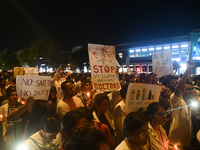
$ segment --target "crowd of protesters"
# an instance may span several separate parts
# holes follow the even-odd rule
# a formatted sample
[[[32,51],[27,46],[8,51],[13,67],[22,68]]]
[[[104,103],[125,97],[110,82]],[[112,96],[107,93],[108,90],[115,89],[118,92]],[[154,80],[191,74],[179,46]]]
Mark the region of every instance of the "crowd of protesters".
[[[191,71],[195,66],[194,61],[188,61],[186,70],[182,76],[172,74],[164,76],[158,79],[155,73],[143,73],[123,74],[117,73],[122,88],[118,91],[106,92],[100,92],[92,87],[91,80],[91,75],[88,73],[72,74],[63,72],[61,67],[54,73],[47,73],[39,74],[39,76],[52,76],[51,88],[48,101],[42,100],[36,100],[32,97],[25,99],[18,97],[16,89],[15,80],[12,74],[4,70],[0,76],[0,132],[0,149],[10,150],[15,149],[22,143],[27,149],[36,150],[84,150],[171,150],[179,149],[188,150],[196,150],[200,149],[200,117],[199,108],[190,108],[192,100],[200,101],[200,75],[190,75]],[[153,84],[162,86],[162,90],[158,102],[154,102],[148,105],[147,110],[139,109],[137,112],[125,113],[125,103],[127,91],[129,83],[134,83]]]

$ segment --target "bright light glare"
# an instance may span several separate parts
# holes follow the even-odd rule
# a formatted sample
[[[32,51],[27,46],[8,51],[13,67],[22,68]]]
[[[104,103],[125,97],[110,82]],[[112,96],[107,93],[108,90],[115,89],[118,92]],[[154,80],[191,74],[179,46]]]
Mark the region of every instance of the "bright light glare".
[[[18,145],[16,149],[17,150],[28,150],[28,149],[25,143],[22,143]]]
[[[193,102],[192,100],[191,105],[193,108],[197,108],[198,106],[198,102],[194,101]]]
[[[134,50],[129,50],[129,52],[134,52]]]

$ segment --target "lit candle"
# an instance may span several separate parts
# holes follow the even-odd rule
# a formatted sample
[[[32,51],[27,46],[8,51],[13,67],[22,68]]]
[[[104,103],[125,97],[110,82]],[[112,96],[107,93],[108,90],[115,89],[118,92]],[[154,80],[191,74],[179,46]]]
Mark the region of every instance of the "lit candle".
[[[178,145],[174,145],[174,150],[181,150],[176,146]]]
[[[87,95],[89,99],[90,97],[90,93],[88,91]]]
[[[2,121],[3,115],[0,115],[0,121]]]
[[[24,105],[25,103],[25,101],[23,99],[21,103]]]

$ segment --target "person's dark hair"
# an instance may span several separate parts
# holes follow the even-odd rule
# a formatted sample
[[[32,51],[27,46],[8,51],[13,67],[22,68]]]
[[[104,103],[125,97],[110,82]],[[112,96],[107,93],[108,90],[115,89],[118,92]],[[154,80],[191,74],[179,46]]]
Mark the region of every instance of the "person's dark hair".
[[[43,116],[40,121],[40,129],[44,130],[44,132],[49,133],[55,133],[60,131],[60,124],[59,119],[55,117],[51,117]]]
[[[83,81],[82,84],[82,90],[86,84],[86,83],[90,83],[91,85],[91,81],[88,79],[87,79]]]
[[[68,83],[72,83],[73,85],[73,81],[69,80],[62,82],[61,87],[62,91],[66,90],[66,84]]]
[[[10,96],[12,92],[16,92],[16,87],[14,86],[9,86],[6,91],[7,96],[9,99],[9,95]]]
[[[94,104],[98,105],[105,99],[109,100],[108,96],[104,93],[101,93],[97,94],[94,98]]]
[[[147,120],[150,121],[150,119],[149,115],[154,115],[158,110],[158,109],[160,106],[163,107],[161,103],[159,102],[154,102],[150,104],[149,104],[145,113]]]
[[[98,150],[100,149],[100,145],[103,144],[108,144],[108,142],[105,136],[101,131],[91,128],[87,128],[85,129],[84,129],[78,132],[72,139],[65,149],[66,150]]]
[[[128,87],[128,83],[125,84],[121,86],[120,94],[123,99],[125,99]]]
[[[85,118],[90,122],[92,122],[93,118],[93,116],[92,116],[87,108],[78,108],[78,109],[67,112],[64,116],[61,122],[61,130],[67,133],[71,133],[70,132],[79,119],[84,118]]]
[[[129,113],[126,117],[124,121],[123,127],[123,131],[126,136],[126,131],[128,131],[130,133],[134,133],[134,131],[135,131],[142,127],[147,121],[146,121],[144,113],[130,112],[132,113]]]
[[[171,79],[172,81],[173,79],[176,80],[179,78],[177,77],[172,75],[168,75],[164,77],[166,78],[163,79],[163,85],[168,86],[168,85]]]

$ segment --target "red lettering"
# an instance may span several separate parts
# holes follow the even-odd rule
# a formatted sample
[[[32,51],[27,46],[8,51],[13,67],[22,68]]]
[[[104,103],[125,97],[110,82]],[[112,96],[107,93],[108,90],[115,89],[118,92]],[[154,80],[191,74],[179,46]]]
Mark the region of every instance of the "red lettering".
[[[94,87],[94,89],[98,90],[98,86],[95,82]]]
[[[98,73],[99,71],[96,64],[95,66],[94,64],[93,68],[95,73]]]
[[[113,89],[113,85],[114,84],[110,83],[110,88]]]
[[[102,67],[104,66],[99,66],[99,67],[101,71],[102,74]]]
[[[111,72],[112,74],[114,69],[115,71],[115,67],[113,66],[111,66]]]
[[[108,87],[109,83],[106,83],[107,87],[107,89],[109,89],[109,85]]]
[[[108,66],[105,66],[104,69],[106,73],[109,73],[110,69]]]
[[[107,89],[104,87],[105,86],[105,82],[104,84],[103,82],[103,89]]]

